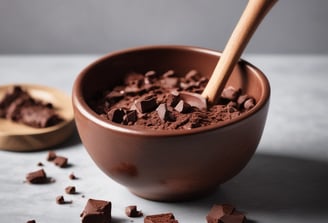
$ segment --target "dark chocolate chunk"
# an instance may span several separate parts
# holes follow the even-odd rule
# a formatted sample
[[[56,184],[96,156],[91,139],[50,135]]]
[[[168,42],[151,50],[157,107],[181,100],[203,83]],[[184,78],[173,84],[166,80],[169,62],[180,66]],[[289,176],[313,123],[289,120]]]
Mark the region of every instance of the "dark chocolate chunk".
[[[162,121],[175,121],[176,119],[173,113],[167,109],[166,104],[162,103],[164,104],[160,104],[156,110],[158,114],[158,115]]]
[[[99,200],[93,199],[89,199],[84,209],[80,215],[82,219],[82,223],[110,223],[111,221],[111,202],[109,201]]]
[[[140,113],[144,113],[152,111],[156,109],[157,108],[157,104],[156,97],[152,95],[149,96],[148,96],[138,99],[135,103],[136,108],[137,108]]]
[[[63,168],[68,166],[68,159],[66,157],[60,156],[56,156],[56,157],[53,161],[55,165],[60,167]]]
[[[128,124],[132,123],[132,124],[137,121],[138,117],[137,112],[136,110],[128,110],[130,111],[126,111],[126,113],[123,118],[123,122],[124,124]]]
[[[180,97],[179,92],[175,91],[172,91],[167,97],[167,104],[172,107],[175,107],[178,103],[180,101]]]
[[[29,220],[25,223],[36,223],[36,221],[34,220]]]
[[[110,110],[107,114],[108,119],[116,123],[121,123],[123,120],[123,116],[124,118],[125,113],[123,109],[118,108],[116,109]]]
[[[178,219],[177,221],[172,213],[162,213],[164,214],[149,215],[144,218],[144,223],[178,223]]]
[[[49,151],[47,157],[47,161],[53,161],[57,156],[55,152],[53,151]]]
[[[68,186],[65,188],[65,192],[68,194],[76,194],[76,190],[75,186]]]
[[[227,86],[229,87],[224,88],[222,92],[221,97],[224,99],[233,100],[233,101],[237,100],[238,96],[239,96],[241,91],[239,88],[238,90],[231,86]]]
[[[39,162],[38,161],[37,166],[41,166],[39,167],[44,166],[42,162]]]
[[[135,205],[130,205],[132,206],[127,206],[125,209],[125,214],[129,217],[139,217],[143,216],[143,213],[141,211],[137,210],[137,206]]]
[[[52,180],[49,178],[48,178],[44,170],[42,169],[32,172],[28,173],[26,177],[27,182],[31,183],[32,184],[43,184],[48,183]]]
[[[184,101],[182,100],[180,100],[178,104],[175,106],[175,110],[176,110],[181,113],[187,113],[191,111],[192,109],[191,105],[190,105]]]

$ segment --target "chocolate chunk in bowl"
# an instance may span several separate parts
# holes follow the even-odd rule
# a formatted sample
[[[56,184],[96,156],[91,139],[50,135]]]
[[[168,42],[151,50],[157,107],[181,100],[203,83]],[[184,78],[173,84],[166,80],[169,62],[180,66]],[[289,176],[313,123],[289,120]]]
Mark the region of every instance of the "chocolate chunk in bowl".
[[[147,77],[147,82],[151,83],[154,79],[156,74],[162,74],[164,79],[184,76],[192,70],[196,70],[200,78],[209,78],[220,56],[219,52],[202,48],[182,46],[150,46],[125,50],[106,55],[84,69],[76,79],[73,90],[73,104],[76,123],[82,142],[95,163],[109,176],[126,187],[132,192],[144,198],[155,200],[174,200],[191,199],[214,190],[221,184],[232,178],[243,169],[254,153],[260,140],[265,123],[269,104],[270,87],[267,79],[260,70],[242,59],[236,66],[226,86],[231,86],[235,89],[241,89],[240,94],[254,99],[254,106],[239,116],[218,123],[202,126],[197,116],[191,115],[193,122],[189,123],[189,127],[177,130],[167,129],[150,129],[112,121],[98,112],[103,109],[96,106],[96,101],[103,92],[110,89],[117,92],[124,92],[124,88],[118,87],[123,85],[127,73],[136,72]],[[173,104],[175,108],[180,103],[175,92],[164,106],[156,102],[150,96],[145,106],[140,103],[131,104],[124,112],[122,121],[126,114],[126,110],[137,110],[138,119],[144,117],[149,112],[159,113],[158,122],[173,122],[168,104]],[[141,91],[140,86],[141,77],[137,76],[135,82],[131,81],[135,87],[133,93],[129,89],[129,94],[138,94],[149,89],[145,86]],[[133,167],[136,174],[132,175],[118,170],[123,164],[128,164]],[[175,88],[181,81],[162,81],[161,84]],[[188,114],[188,101],[176,108],[182,112]],[[194,88],[196,84],[191,81],[181,86],[184,90]],[[121,99],[122,95],[106,102],[111,105]],[[155,74],[145,74],[155,70]],[[189,78],[196,78],[191,73]],[[182,124],[187,120],[179,120]]]

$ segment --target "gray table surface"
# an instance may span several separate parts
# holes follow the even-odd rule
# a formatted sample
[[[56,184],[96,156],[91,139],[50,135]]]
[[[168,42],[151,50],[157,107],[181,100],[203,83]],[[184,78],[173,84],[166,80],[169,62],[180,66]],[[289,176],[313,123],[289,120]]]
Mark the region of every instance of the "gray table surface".
[[[215,193],[195,201],[172,203],[164,203],[145,200],[135,196],[127,190],[104,175],[93,163],[80,141],[77,133],[62,145],[52,148],[60,155],[67,156],[72,166],[68,168],[61,169],[46,161],[47,151],[22,153],[5,151],[0,151],[0,222],[25,222],[29,219],[35,219],[37,223],[80,222],[80,214],[88,198],[110,200],[113,204],[113,222],[132,222],[124,213],[124,207],[135,203],[146,215],[167,212],[173,212],[180,223],[195,223],[206,222],[205,217],[213,204],[226,202],[236,205],[238,209],[245,211],[250,222],[299,222],[328,222],[328,98],[328,56],[310,55],[245,55],[244,58],[256,65],[266,73],[271,83],[272,93],[269,115],[262,139],[255,155],[243,171],[233,179],[220,186]],[[99,56],[92,55],[3,55],[0,58],[0,85],[16,83],[31,83],[45,85],[60,89],[70,94],[74,80],[80,71]],[[32,185],[23,183],[26,173],[38,169],[37,162],[42,162],[48,175],[56,179],[55,183],[44,185]],[[73,204],[59,205],[55,202],[56,195],[64,195],[65,199],[72,200]],[[65,195],[64,188],[69,185],[75,185],[79,194],[75,195]],[[68,176],[72,171],[80,178],[75,181],[69,180]],[[135,223],[143,222],[143,218],[132,219]]]

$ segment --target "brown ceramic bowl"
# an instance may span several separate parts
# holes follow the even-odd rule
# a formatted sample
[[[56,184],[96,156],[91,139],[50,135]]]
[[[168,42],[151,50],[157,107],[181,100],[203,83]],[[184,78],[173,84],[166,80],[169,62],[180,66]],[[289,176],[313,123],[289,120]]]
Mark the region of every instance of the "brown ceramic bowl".
[[[119,183],[125,186],[132,192],[141,197],[154,200],[168,201],[190,199],[208,192],[214,189],[240,172],[252,157],[259,143],[265,123],[269,105],[270,89],[269,82],[263,73],[257,68],[245,61],[241,60],[234,70],[232,75],[227,84],[242,89],[249,95],[255,98],[257,103],[252,110],[225,124],[215,125],[187,130],[165,131],[137,130],[119,124],[111,123],[100,118],[88,105],[94,95],[105,89],[111,88],[122,81],[123,75],[130,71],[145,72],[151,70],[162,72],[173,69],[179,73],[183,74],[192,69],[196,69],[206,76],[210,75],[220,56],[219,52],[201,48],[185,46],[150,46],[124,50],[106,55],[85,68],[76,79],[73,90],[73,103],[77,127],[83,144],[94,161],[102,171]]]

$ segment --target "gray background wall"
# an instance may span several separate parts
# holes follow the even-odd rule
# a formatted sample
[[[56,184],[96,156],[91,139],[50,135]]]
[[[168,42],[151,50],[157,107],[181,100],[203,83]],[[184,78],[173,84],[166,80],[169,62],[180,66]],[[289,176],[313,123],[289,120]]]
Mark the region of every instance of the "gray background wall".
[[[29,54],[51,53],[60,54],[95,53],[100,54],[115,50],[142,45],[157,44],[175,44],[194,45],[222,50],[234,26],[238,20],[246,4],[247,0],[129,0],[51,0],[0,0],[0,54]],[[245,52],[252,53],[315,53],[324,54],[328,53],[328,25],[328,0],[280,0],[261,25]]]

